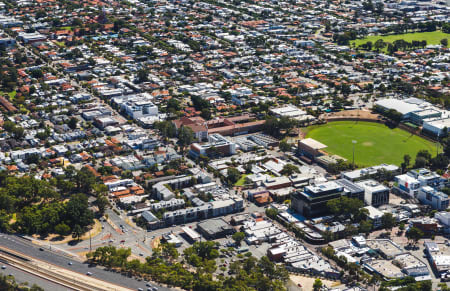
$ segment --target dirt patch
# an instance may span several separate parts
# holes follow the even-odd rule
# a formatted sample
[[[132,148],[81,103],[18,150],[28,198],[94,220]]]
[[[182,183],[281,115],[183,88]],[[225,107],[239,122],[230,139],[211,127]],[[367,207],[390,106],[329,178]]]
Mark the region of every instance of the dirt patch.
[[[74,240],[72,236],[73,235],[70,235],[62,237],[56,234],[49,234],[45,239],[41,239],[38,235],[33,235],[33,238],[38,239],[40,243],[47,244],[62,244],[67,243],[73,240]],[[95,219],[94,223],[89,234],[89,230],[80,237],[80,241],[95,237],[97,235],[101,232],[102,228],[102,226],[99,220]]]
[[[366,110],[346,110],[342,111],[329,113],[324,114],[324,118],[326,119],[339,118],[348,117],[366,119],[378,119],[379,115]]]
[[[295,283],[296,287],[299,284],[301,284],[302,291],[311,291],[313,290],[313,286],[315,279],[317,278],[298,275],[290,275],[290,280]],[[334,287],[341,285],[341,283],[342,282],[323,279],[321,279],[322,283],[329,288]]]
[[[367,146],[368,147],[373,146],[373,142],[363,142],[362,144],[363,146]]]

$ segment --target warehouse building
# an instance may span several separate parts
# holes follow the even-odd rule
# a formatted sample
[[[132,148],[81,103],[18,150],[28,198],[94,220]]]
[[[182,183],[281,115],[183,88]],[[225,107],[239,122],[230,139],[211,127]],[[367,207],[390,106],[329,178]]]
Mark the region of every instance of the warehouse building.
[[[224,220],[222,218],[218,218],[216,219],[212,219],[201,222],[197,224],[197,228],[198,230],[205,238],[210,239],[215,239],[219,238],[224,237],[233,233],[234,231],[233,227]]]

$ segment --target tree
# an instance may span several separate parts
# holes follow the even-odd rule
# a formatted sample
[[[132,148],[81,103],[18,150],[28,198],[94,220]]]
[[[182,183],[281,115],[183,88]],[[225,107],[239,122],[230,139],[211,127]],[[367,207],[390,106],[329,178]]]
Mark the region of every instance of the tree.
[[[61,236],[67,235],[69,234],[71,230],[69,226],[68,225],[64,223],[59,223],[61,224],[56,225],[54,229],[55,231],[55,233],[59,234]]]
[[[109,205],[109,201],[108,200],[104,195],[99,195],[95,202],[99,210],[100,215],[102,215],[104,214],[106,209]]]
[[[448,45],[448,39],[446,38],[442,39],[441,38],[440,44],[441,42],[442,46],[447,47]]]
[[[184,147],[189,145],[193,142],[194,138],[194,133],[190,127],[183,126],[179,129],[178,136],[178,140],[181,146]]]
[[[77,225],[83,227],[90,225],[93,221],[93,215],[92,211],[88,207],[88,197],[84,194],[77,194],[72,196],[65,206],[66,214],[66,218],[69,225],[73,227]]]
[[[408,167],[410,166],[411,156],[407,154],[405,154],[403,158],[403,163],[401,164],[402,168],[402,172],[405,172]]]
[[[266,216],[272,219],[276,219],[276,218],[278,214],[278,210],[274,208],[267,208],[265,212]]]
[[[72,236],[73,238],[79,240],[81,236],[83,233],[83,231],[80,225],[76,224],[74,228],[73,227]]]
[[[146,82],[150,79],[148,79],[148,74],[149,74],[148,70],[144,69],[140,69],[137,73],[137,82],[140,83]]]
[[[371,232],[373,226],[371,222],[368,220],[364,220],[360,222],[359,230],[363,233],[367,234]]]
[[[231,167],[227,169],[227,177],[231,184],[234,184],[240,179],[241,175],[239,171],[235,168]]]
[[[77,186],[77,189],[85,193],[90,193],[94,184],[95,184],[96,179],[92,172],[86,167],[82,167],[77,173],[75,177],[75,181]]]
[[[374,47],[377,51],[378,53],[379,50],[384,48],[385,46],[386,48],[386,44],[382,39],[378,39],[374,44]]]
[[[68,125],[72,130],[73,130],[77,128],[77,126],[78,120],[74,117],[73,117],[69,120]]]
[[[23,128],[19,126],[15,126],[12,130],[12,134],[13,134],[15,138],[20,139],[22,138],[24,134],[24,130]]]
[[[423,231],[416,227],[412,227],[407,231],[406,236],[408,239],[409,240],[414,242],[415,245],[424,235]]]
[[[235,241],[236,245],[240,246],[242,241],[245,239],[245,234],[242,232],[237,232],[232,235],[232,239]]]
[[[280,151],[285,152],[287,152],[291,150],[291,146],[286,140],[282,140],[279,145],[279,147]]]
[[[298,167],[292,164],[287,164],[285,165],[284,165],[280,173],[284,175],[285,175],[289,176],[295,173],[299,173],[300,172]]]
[[[381,218],[381,223],[383,228],[386,229],[390,230],[395,226],[396,220],[391,213],[385,213]]]
[[[203,108],[201,111],[201,112],[200,116],[206,120],[209,120],[211,117],[211,113],[210,109],[206,108]]]
[[[321,290],[323,285],[322,281],[318,278],[314,281],[313,288],[314,291],[319,291]]]

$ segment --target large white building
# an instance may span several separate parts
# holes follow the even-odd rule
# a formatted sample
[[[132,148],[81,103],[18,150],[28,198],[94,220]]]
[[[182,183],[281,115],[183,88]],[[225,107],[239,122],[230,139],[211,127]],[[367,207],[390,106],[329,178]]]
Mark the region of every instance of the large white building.
[[[440,191],[438,191],[429,186],[425,186],[419,189],[418,197],[417,197],[421,203],[431,206],[433,209],[440,210],[445,210],[449,207],[449,203],[450,199],[449,199],[448,195]]]
[[[364,189],[364,200],[366,204],[372,206],[377,207],[381,205],[388,204],[389,202],[389,188],[378,182],[374,180],[371,179],[355,183]]]
[[[125,111],[128,116],[134,119],[138,119],[142,117],[153,116],[157,116],[158,114],[158,107],[149,100],[139,99],[141,100],[129,100],[121,105],[121,108]]]

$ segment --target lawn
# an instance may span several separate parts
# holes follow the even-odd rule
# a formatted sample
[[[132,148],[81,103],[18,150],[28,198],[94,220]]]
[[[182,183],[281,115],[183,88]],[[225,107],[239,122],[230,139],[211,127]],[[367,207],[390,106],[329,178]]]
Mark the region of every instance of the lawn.
[[[243,175],[242,175],[240,179],[235,183],[235,186],[243,186],[246,182],[246,177],[249,175],[245,174]]]
[[[324,150],[331,154],[335,154],[345,158],[351,162],[352,160],[352,140],[356,140],[355,149],[355,163],[359,166],[372,166],[384,163],[400,165],[405,154],[409,154],[414,161],[417,152],[423,149],[427,150],[434,155],[436,152],[436,145],[424,139],[398,128],[392,129],[382,124],[368,122],[338,121],[318,126],[311,126],[306,129],[306,137],[315,139],[328,146]]]
[[[10,98],[10,100],[13,100],[15,97],[17,93],[15,90],[10,92],[9,91],[8,95]]]
[[[355,43],[356,47],[359,45],[364,44],[370,41],[374,43],[379,39],[383,39],[384,42],[392,43],[396,40],[402,39],[408,42],[415,40],[419,41],[426,40],[428,44],[440,44],[441,39],[448,38],[450,41],[450,34],[445,33],[441,31],[436,31],[432,32],[422,32],[402,34],[392,35],[381,35],[369,36],[365,38],[355,40],[350,43]]]

